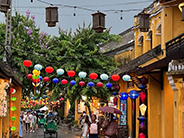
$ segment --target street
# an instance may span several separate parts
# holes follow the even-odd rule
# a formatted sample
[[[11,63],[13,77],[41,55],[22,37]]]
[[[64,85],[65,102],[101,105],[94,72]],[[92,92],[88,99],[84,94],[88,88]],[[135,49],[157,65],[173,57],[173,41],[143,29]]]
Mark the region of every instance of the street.
[[[44,137],[43,128],[44,127],[40,128],[33,133],[34,132],[29,133],[25,133],[23,137],[24,138],[43,138]],[[58,138],[80,138],[73,133],[67,130],[63,130],[60,128],[58,128]],[[47,133],[46,138],[50,138],[52,137],[48,134]],[[53,133],[52,138],[55,138],[57,136],[54,134]]]

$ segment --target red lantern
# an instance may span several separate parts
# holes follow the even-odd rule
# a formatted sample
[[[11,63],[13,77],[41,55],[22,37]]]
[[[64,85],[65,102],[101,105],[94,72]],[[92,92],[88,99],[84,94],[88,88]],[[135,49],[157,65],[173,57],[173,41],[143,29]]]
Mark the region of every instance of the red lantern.
[[[49,82],[49,77],[44,77],[43,80],[45,82]]]
[[[143,133],[140,133],[139,136],[139,138],[145,138],[147,136]]]
[[[26,59],[23,63],[24,66],[26,67],[30,67],[32,63],[31,61],[27,60]]]
[[[71,70],[70,69],[67,73],[69,77],[71,77],[75,76],[75,71]]]
[[[32,74],[28,74],[27,77],[28,79],[32,79]]]
[[[145,101],[146,97],[146,93],[142,91],[139,95],[142,102],[143,104]]]
[[[65,83],[66,85],[68,81],[66,79],[62,79],[64,80],[61,80],[61,83],[65,85]]]
[[[60,106],[57,107],[60,108]]]
[[[92,73],[88,76],[93,80],[94,80],[99,76],[95,73]]]
[[[114,102],[114,106],[118,104],[117,103],[118,98],[116,97],[114,97],[113,102]]]
[[[111,76],[111,79],[114,81],[118,81],[120,79],[119,75],[115,74]]]
[[[85,84],[85,82],[84,81],[80,81],[79,84],[79,86],[83,87]]]
[[[37,80],[33,79],[31,80],[35,83],[38,83],[40,80],[40,78],[36,79]]]
[[[95,85],[98,85],[96,86],[100,88],[103,87],[103,83],[101,82],[99,82]]]
[[[49,66],[50,67],[46,67],[45,70],[47,73],[51,73],[55,70],[53,68]]]

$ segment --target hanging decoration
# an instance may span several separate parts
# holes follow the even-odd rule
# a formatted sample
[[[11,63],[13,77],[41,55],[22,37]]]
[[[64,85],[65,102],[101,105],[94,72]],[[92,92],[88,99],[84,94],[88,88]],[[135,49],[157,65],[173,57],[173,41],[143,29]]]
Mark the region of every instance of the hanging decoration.
[[[103,80],[108,80],[108,77],[110,77],[106,74],[104,73],[100,75],[100,78]]]
[[[103,87],[103,83],[101,82],[99,82],[95,85],[98,85],[96,86],[100,88]]]
[[[75,71],[71,70],[70,69],[67,73],[69,77],[74,77],[75,75]]]
[[[75,82],[77,81],[73,80],[69,82],[71,83],[70,84],[73,86],[77,83]]]
[[[45,82],[49,82],[49,77],[44,77],[43,80]]]
[[[142,116],[137,118],[140,122],[145,122],[146,120],[146,118]]]
[[[49,66],[45,68],[45,70],[47,73],[51,73],[55,70],[51,67]]]
[[[128,81],[132,78],[130,76],[126,74],[127,75],[123,75],[122,79],[125,81]]]
[[[111,76],[111,79],[114,81],[118,81],[120,79],[119,75],[115,74]]]
[[[28,74],[27,77],[28,79],[32,79],[32,74]]]
[[[14,101],[12,102],[16,101],[16,97],[11,97],[11,101]]]
[[[146,138],[146,135],[144,133],[140,133],[139,136],[139,138]]]
[[[92,73],[88,76],[93,80],[94,80],[99,76],[95,73]]]
[[[64,74],[64,70],[62,69],[57,69],[57,71],[56,71],[58,75],[63,75]]]
[[[66,85],[68,81],[66,79],[62,79],[64,80],[61,80],[61,84],[65,85],[65,83]]]
[[[40,71],[39,71],[35,69],[32,71],[33,75],[37,76],[40,75]]]
[[[143,133],[146,129],[146,126],[144,122],[141,122],[139,126],[139,128]]]
[[[26,67],[30,67],[32,63],[30,60],[25,60],[23,63],[24,66]]]
[[[11,116],[11,121],[15,121],[16,119],[17,118],[13,116],[12,118]]]
[[[55,78],[51,81],[54,83],[58,83],[59,81],[59,79],[57,78]]]
[[[43,79],[41,75],[39,78],[40,78],[40,81],[44,80]]]
[[[39,72],[42,68],[42,65],[38,64],[37,63],[34,67],[34,69],[38,70]]]
[[[143,85],[146,85],[148,83],[148,79],[146,77],[142,77],[140,80]]]
[[[10,92],[11,90],[11,94],[15,94],[16,93],[16,89],[11,88]]]
[[[120,92],[120,99],[123,100],[127,100],[128,98],[128,94],[126,92],[122,92],[121,94]]]
[[[78,76],[81,78],[85,78],[87,74],[87,73],[82,71],[80,72],[79,72]]]
[[[93,82],[89,82],[88,85],[89,87],[93,87],[94,85],[94,83]]]
[[[84,81],[80,81],[79,84],[79,86],[83,87],[85,84],[85,82]]]
[[[144,103],[146,98],[146,93],[142,91],[143,92],[139,93],[139,97],[140,97],[142,103]]]
[[[133,99],[137,99],[139,97],[139,93],[135,90],[131,90],[130,93],[130,98]]]
[[[112,86],[112,84],[111,83],[107,83],[106,86],[107,88],[111,88]]]

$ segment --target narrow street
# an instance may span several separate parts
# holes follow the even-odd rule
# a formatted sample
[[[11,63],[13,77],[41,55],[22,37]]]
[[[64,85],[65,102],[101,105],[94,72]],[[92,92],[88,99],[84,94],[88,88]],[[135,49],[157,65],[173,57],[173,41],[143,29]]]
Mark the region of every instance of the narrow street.
[[[44,137],[43,128],[44,127],[40,128],[33,133],[34,132],[29,133],[25,133],[23,137],[24,138],[43,138]],[[60,128],[58,128],[58,138],[80,138],[73,133],[67,130],[63,130]],[[48,134],[47,133],[46,138],[51,138],[50,134]],[[54,138],[57,136],[54,134],[53,133],[52,138]]]

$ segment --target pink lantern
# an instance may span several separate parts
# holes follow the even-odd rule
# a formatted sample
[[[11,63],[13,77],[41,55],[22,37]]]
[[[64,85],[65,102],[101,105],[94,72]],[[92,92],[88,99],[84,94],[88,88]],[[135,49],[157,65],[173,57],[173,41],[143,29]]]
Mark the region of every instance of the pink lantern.
[[[139,136],[139,138],[145,138],[147,136],[143,133],[140,133]]]
[[[142,103],[144,103],[146,98],[146,93],[142,91],[139,95],[140,98]]]
[[[43,80],[45,82],[49,82],[49,77],[44,77]]]

